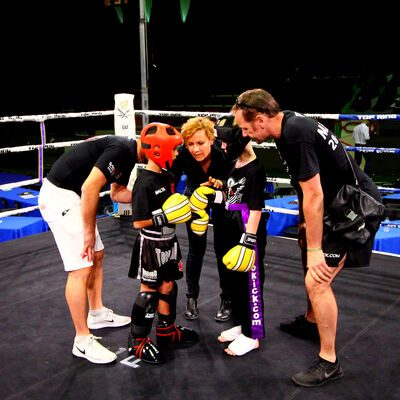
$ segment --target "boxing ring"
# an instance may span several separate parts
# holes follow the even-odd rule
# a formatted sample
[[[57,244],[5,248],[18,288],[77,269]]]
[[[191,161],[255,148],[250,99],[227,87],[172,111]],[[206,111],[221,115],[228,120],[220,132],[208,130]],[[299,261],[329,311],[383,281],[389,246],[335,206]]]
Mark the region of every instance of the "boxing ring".
[[[202,289],[198,301],[200,319],[185,322],[186,288],[185,279],[178,281],[177,322],[196,330],[201,341],[195,346],[168,354],[168,362],[160,366],[152,366],[130,356],[127,351],[128,328],[104,329],[95,332],[118,357],[114,364],[99,366],[71,356],[71,339],[74,329],[64,297],[65,281],[61,260],[52,235],[47,229],[40,233],[0,243],[0,308],[2,319],[0,342],[1,371],[0,396],[1,400],[92,399],[149,399],[184,398],[233,400],[266,398],[284,400],[349,398],[359,400],[383,398],[388,400],[400,398],[400,381],[397,345],[400,326],[400,272],[398,255],[373,252],[370,268],[343,271],[335,281],[335,292],[339,308],[337,350],[345,375],[343,379],[319,388],[307,389],[294,386],[289,377],[310,365],[318,352],[318,344],[294,338],[278,330],[279,323],[305,311],[305,297],[302,268],[297,240],[269,234],[265,258],[266,280],[264,291],[266,338],[261,341],[259,349],[239,358],[224,355],[222,344],[216,341],[220,331],[230,327],[230,323],[218,323],[213,319],[220,300],[215,255],[213,249],[213,229],[210,225],[200,284]],[[109,216],[97,220],[105,248],[103,293],[104,301],[120,314],[129,315],[135,295],[139,289],[139,281],[127,278],[132,248],[137,232],[131,228],[130,218],[123,214],[116,218]],[[36,193],[26,186],[42,182],[47,149],[74,145],[81,141],[52,143],[45,142],[45,122],[51,119],[78,118],[97,118],[114,115],[114,111],[0,118],[1,123],[31,121],[37,122],[42,144],[0,149],[0,158],[4,153],[32,151],[38,153],[38,174],[30,179],[0,185],[0,193],[18,196],[22,193],[32,204],[21,202],[20,207],[0,213],[0,220],[11,218],[30,218],[29,213],[38,211],[35,202]],[[146,115],[159,118],[187,118],[200,115],[216,118],[224,114],[187,112],[137,111],[137,116]],[[265,210],[271,213],[270,219],[281,214],[296,218],[298,214],[294,202],[288,209],[284,204],[268,206],[267,199]],[[184,260],[187,256],[188,242],[185,227],[177,225],[177,234]],[[288,186],[288,179],[268,177],[269,183]],[[398,223],[394,220],[382,224],[382,228],[399,230]],[[397,196],[398,189],[381,187],[381,192]],[[267,143],[260,147],[273,149],[273,144]]]

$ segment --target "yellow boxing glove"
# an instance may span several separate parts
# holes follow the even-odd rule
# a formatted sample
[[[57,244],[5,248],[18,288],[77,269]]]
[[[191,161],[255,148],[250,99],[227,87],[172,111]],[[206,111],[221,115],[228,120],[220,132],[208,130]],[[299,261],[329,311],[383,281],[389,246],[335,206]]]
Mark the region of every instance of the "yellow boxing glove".
[[[197,211],[193,211],[192,213],[192,217],[193,219],[191,223],[191,229],[196,235],[201,236],[207,231],[207,229],[209,221],[209,215],[204,210],[201,210]],[[199,218],[195,218],[198,214]]]
[[[256,243],[257,237],[256,235],[249,233],[243,233],[241,238],[239,244],[237,245],[227,252],[223,258],[223,262],[229,270],[237,271],[242,272],[249,272],[253,268],[255,261],[256,253],[254,249]]]
[[[208,186],[199,186],[193,193],[190,198],[190,205],[193,211],[204,210],[208,204],[215,203],[221,203],[223,200],[223,196],[221,191],[214,189]]]
[[[177,224],[178,223],[183,223],[187,221],[191,218],[191,208],[187,197],[178,193],[174,193],[166,200],[162,206],[162,209],[159,209],[153,212],[153,222],[155,226],[163,226],[169,223]]]

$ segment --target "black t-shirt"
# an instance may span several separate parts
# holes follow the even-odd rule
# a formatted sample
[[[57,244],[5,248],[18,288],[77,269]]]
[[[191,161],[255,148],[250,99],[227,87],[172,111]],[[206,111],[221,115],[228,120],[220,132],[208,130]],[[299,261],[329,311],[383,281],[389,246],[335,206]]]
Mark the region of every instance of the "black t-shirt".
[[[325,205],[329,204],[344,183],[354,184],[354,178],[344,147],[335,135],[319,122],[296,112],[285,111],[283,120],[281,137],[275,141],[282,160],[286,165],[293,185],[300,196],[303,195],[298,181],[305,181],[319,173],[324,196]],[[361,188],[376,197],[376,187],[363,171],[350,158]]]
[[[132,191],[132,221],[141,221],[151,219],[153,215],[152,212],[161,208],[163,203],[175,192],[171,174],[167,172],[158,173],[146,169],[141,171],[134,184]],[[160,232],[162,229],[151,226],[145,229]]]
[[[227,194],[226,204],[247,204],[248,210],[261,210],[265,207],[264,196],[264,191],[266,183],[266,172],[257,158],[249,163],[240,168],[232,168],[227,181],[226,195]],[[227,227],[226,232],[232,237],[234,242],[239,241],[241,234],[245,231],[241,214],[241,211],[233,210],[227,212]],[[265,240],[266,232],[265,219],[261,218],[257,232],[258,240]]]
[[[115,182],[124,186],[128,184],[131,171],[137,162],[137,145],[135,140],[129,139],[123,137],[110,135],[105,137],[90,139],[72,147],[59,158],[52,167],[47,177],[55,185],[62,188],[72,190],[81,196],[81,186],[87,178],[94,166],[100,169],[105,176],[108,184]]]
[[[192,156],[187,148],[183,147],[176,159],[174,161],[172,165],[171,171],[174,175],[176,184],[180,181],[182,174],[187,174],[185,194],[189,196],[199,187],[201,183],[207,182],[210,176],[222,180],[226,180],[230,164],[223,151],[215,141],[211,148],[211,162],[207,172],[204,172],[200,163]]]

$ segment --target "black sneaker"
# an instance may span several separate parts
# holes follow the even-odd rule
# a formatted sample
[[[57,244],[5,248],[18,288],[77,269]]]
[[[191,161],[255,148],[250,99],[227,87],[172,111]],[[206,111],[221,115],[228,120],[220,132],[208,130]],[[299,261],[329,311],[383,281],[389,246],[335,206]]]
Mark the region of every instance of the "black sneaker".
[[[309,322],[305,317],[305,315],[300,315],[290,322],[284,322],[280,324],[280,330],[298,338],[302,339],[313,340],[319,340],[319,336],[318,329],[316,323]]]
[[[135,338],[130,332],[128,339],[128,351],[130,355],[133,355],[140,359],[146,363],[153,364],[163,364],[166,360],[163,354],[151,340],[151,339],[146,337],[142,338]]]
[[[175,348],[183,348],[191,346],[198,342],[198,336],[196,332],[190,329],[177,325],[173,324],[169,325],[166,323],[159,323],[156,327],[156,333],[157,343],[160,348],[170,347]]]
[[[292,376],[292,380],[298,385],[306,387],[314,387],[323,385],[329,381],[334,380],[341,378],[344,374],[342,369],[338,361],[334,364],[327,361],[319,357],[315,364],[305,371],[296,374]]]

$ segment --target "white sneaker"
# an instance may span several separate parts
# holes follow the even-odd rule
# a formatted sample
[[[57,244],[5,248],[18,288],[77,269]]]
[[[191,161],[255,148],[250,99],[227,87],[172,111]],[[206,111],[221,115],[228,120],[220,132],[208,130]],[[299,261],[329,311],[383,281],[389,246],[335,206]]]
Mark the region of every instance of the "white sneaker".
[[[117,356],[116,354],[106,348],[97,341],[97,339],[101,339],[101,337],[96,337],[92,334],[87,337],[87,341],[82,344],[78,344],[75,338],[72,352],[74,356],[85,358],[89,361],[93,363],[100,364],[105,364],[110,363],[116,360]]]
[[[89,313],[87,320],[88,328],[92,330],[93,329],[97,329],[109,327],[119,327],[127,325],[131,323],[131,318],[126,316],[120,316],[116,314],[110,309],[103,307],[103,311],[98,316],[94,316]]]

